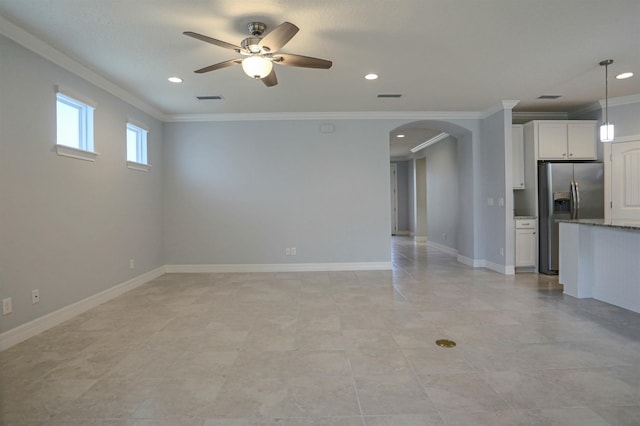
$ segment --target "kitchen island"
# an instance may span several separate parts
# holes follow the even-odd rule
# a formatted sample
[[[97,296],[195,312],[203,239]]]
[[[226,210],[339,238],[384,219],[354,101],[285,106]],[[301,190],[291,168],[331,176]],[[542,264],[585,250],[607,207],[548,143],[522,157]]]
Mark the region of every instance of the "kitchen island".
[[[560,220],[559,255],[559,282],[564,285],[564,293],[577,298],[593,298],[640,313],[640,222],[598,219],[577,219],[575,220]]]

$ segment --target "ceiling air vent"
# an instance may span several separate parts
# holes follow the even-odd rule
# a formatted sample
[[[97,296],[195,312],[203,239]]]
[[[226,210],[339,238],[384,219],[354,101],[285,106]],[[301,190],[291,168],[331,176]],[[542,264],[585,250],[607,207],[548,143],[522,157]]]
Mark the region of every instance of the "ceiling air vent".
[[[200,100],[222,100],[223,98],[222,96],[216,95],[212,95],[208,96],[197,96],[197,99]]]
[[[548,100],[557,99],[563,96],[561,95],[542,95],[537,98],[538,99],[546,99]]]
[[[377,97],[380,98],[399,98],[403,95],[399,94],[378,94]]]

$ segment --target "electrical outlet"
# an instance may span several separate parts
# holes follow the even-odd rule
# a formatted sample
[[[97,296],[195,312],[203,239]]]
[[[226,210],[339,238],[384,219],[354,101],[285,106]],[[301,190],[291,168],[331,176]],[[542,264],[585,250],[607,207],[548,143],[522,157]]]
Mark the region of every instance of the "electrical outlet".
[[[489,206],[493,206],[494,204],[494,198],[490,197],[487,200],[487,205]]]
[[[12,313],[12,300],[10,297],[2,300],[2,315],[7,315]]]
[[[442,240],[445,241],[446,241],[447,235],[447,234],[443,232],[442,235]]]
[[[291,254],[291,248],[285,248],[285,255],[290,256]]]
[[[503,256],[504,256],[504,248],[500,248],[500,255]]]
[[[135,261],[134,259],[130,259],[129,266],[131,270],[135,269]]]
[[[39,303],[40,300],[39,291],[38,289],[34,289],[33,291],[32,289],[32,304],[36,304]]]
[[[504,202],[505,202],[503,197],[499,197],[501,198],[498,198],[498,205],[500,206],[504,206]]]
[[[292,249],[291,247],[291,254],[292,256],[296,256],[297,254],[297,250],[294,246]]]

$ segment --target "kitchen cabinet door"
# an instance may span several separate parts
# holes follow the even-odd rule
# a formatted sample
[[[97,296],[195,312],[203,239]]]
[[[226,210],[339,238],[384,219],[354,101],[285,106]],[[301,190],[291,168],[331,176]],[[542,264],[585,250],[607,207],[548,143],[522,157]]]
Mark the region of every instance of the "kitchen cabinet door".
[[[536,248],[536,234],[535,229],[515,229],[515,267],[528,267],[535,266],[537,253]]]
[[[538,157],[542,160],[567,160],[567,125],[566,121],[559,121],[555,122],[542,122],[538,124]]]
[[[513,183],[513,189],[525,189],[524,158],[524,148],[523,125],[512,125],[512,165],[513,173],[512,177]]]
[[[596,145],[596,123],[592,122],[569,122],[567,125],[567,141],[568,159],[573,160],[593,160],[597,158]]]

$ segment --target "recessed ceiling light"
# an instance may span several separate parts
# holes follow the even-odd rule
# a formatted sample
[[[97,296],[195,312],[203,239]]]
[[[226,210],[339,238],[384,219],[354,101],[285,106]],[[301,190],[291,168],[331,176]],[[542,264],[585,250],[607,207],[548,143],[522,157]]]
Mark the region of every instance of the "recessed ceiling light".
[[[378,78],[378,75],[373,73],[372,73],[365,75],[365,79],[370,80],[374,80]]]
[[[619,74],[616,77],[616,79],[623,80],[621,79],[626,79],[632,77],[634,74],[631,72],[627,72]]]
[[[180,83],[184,81],[181,78],[177,77],[169,77],[168,80],[169,81],[173,83]]]
[[[395,136],[398,138],[403,138],[406,136],[403,134],[399,134]]]

